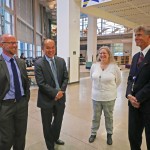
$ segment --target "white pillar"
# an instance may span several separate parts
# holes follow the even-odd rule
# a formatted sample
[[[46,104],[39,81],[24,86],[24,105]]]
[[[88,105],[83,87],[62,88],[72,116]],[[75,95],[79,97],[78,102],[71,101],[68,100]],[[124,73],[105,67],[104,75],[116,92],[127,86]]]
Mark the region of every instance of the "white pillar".
[[[87,41],[87,60],[88,62],[92,62],[92,60],[94,61],[96,60],[97,48],[97,18],[90,16],[88,16],[88,26]]]
[[[67,64],[67,66],[69,74],[69,82],[71,83],[80,81],[79,80],[79,63],[80,45],[80,9],[74,1],[75,0],[57,0],[57,55],[64,58]]]
[[[135,33],[133,32],[132,45],[132,57],[138,52],[140,51],[140,47],[136,46],[135,39]]]

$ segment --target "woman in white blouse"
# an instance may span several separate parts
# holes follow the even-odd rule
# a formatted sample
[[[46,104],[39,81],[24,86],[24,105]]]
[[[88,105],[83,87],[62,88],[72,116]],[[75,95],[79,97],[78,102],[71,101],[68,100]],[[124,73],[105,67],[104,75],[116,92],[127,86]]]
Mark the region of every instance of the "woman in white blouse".
[[[90,71],[90,75],[92,80],[92,91],[93,111],[93,115],[91,131],[91,135],[88,142],[93,143],[96,137],[97,131],[99,128],[102,111],[104,112],[105,120],[105,125],[107,133],[107,145],[112,145],[113,124],[113,111],[117,94],[117,88],[119,85],[121,81],[121,75],[119,67],[117,66],[111,53],[109,47],[105,46],[104,46],[99,49],[98,62],[93,64]]]

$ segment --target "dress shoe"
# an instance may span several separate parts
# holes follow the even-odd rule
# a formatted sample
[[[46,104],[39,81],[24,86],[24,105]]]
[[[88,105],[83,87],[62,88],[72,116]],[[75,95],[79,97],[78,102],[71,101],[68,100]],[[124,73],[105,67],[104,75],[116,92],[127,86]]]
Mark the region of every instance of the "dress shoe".
[[[96,137],[96,135],[91,135],[89,139],[89,143],[93,143]]]
[[[112,134],[107,134],[107,143],[108,145],[112,145]]]
[[[55,143],[59,145],[64,145],[65,143],[65,142],[59,139],[55,142]]]

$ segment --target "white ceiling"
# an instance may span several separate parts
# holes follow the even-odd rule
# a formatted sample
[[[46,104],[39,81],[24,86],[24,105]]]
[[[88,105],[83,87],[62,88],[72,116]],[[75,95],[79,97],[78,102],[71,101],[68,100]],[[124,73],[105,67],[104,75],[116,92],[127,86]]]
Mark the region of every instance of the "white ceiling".
[[[99,17],[110,21],[124,25],[127,27],[134,27],[138,25],[150,25],[150,0],[113,0],[111,1],[92,6],[84,8],[81,8],[81,12],[87,14],[97,17]],[[79,6],[80,8],[81,6],[81,0],[75,0]]]
[[[146,25],[150,26],[150,0],[113,0],[108,2],[84,8],[81,8],[81,12],[86,14],[91,15],[96,17],[105,19],[116,23],[121,24],[127,27],[133,28],[138,25]],[[48,8],[50,4],[55,4],[56,7],[56,4],[57,0],[39,0],[42,5]],[[81,6],[81,0],[74,0],[77,4],[80,8]]]

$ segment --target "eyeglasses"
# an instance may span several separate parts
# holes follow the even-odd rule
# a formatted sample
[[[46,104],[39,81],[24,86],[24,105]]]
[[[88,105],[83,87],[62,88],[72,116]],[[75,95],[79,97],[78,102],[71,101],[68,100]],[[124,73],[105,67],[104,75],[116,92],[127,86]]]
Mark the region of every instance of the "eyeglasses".
[[[1,43],[6,43],[14,45],[14,44],[18,44],[18,42],[3,42]]]

